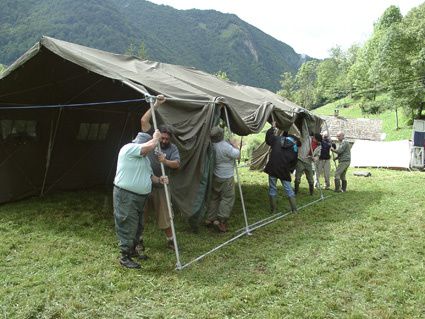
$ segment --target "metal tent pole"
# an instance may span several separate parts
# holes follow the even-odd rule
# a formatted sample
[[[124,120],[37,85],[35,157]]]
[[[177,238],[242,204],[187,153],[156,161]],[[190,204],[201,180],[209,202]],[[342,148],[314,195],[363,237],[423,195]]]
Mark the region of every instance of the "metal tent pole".
[[[164,183],[164,188],[165,192],[167,205],[172,231],[174,247],[175,247],[176,261],[176,267],[179,271],[182,269],[176,235],[173,217],[173,214],[171,208],[171,203],[168,185]],[[156,131],[158,127],[157,125],[154,104],[155,97],[147,95],[141,89],[129,82],[123,82],[132,88],[145,95],[146,101],[150,103],[151,112],[154,128]],[[161,161],[160,163],[162,176],[165,176],[165,170],[164,165]],[[160,151],[161,151],[159,143],[156,147]]]

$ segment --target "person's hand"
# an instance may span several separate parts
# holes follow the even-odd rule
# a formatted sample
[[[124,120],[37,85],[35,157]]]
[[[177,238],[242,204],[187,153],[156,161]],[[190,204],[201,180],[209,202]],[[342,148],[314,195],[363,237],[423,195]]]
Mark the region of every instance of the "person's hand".
[[[161,152],[157,154],[158,161],[162,163],[164,163],[166,160],[166,154],[165,154]]]
[[[157,107],[166,101],[166,99],[164,95],[158,95],[157,94],[156,99],[154,106]]]
[[[167,184],[168,186],[169,182],[168,176],[160,176],[159,178],[159,182],[162,184]]]
[[[157,128],[153,134],[153,139],[159,140],[161,137],[161,133]]]

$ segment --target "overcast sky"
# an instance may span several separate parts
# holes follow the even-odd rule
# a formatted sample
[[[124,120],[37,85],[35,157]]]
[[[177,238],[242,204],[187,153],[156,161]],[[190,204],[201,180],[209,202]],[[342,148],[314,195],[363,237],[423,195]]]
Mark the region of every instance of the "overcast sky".
[[[148,0],[155,3],[169,5],[177,9],[213,9],[225,13],[233,13],[243,20],[258,28],[264,32],[289,45],[298,53],[303,53],[316,58],[324,58],[328,56],[329,49],[339,44],[344,50],[356,43],[363,43],[372,32],[373,24],[389,6],[394,5],[398,6],[404,16],[412,8],[424,2],[419,0]]]

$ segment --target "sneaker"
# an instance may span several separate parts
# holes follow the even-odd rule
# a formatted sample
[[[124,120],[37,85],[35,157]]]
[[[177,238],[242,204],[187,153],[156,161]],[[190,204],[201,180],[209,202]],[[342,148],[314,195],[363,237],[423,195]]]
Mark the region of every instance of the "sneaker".
[[[168,240],[167,243],[167,248],[171,250],[175,250],[174,243],[174,241],[172,240]]]
[[[139,269],[141,268],[140,264],[137,263],[132,260],[131,257],[127,256],[122,256],[119,261],[122,266],[126,268],[133,269]]]

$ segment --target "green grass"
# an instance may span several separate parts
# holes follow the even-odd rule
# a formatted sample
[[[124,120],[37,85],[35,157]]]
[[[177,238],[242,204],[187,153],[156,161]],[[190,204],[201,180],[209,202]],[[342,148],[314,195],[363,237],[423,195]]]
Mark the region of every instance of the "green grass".
[[[335,108],[339,110],[339,115],[348,118],[359,118],[382,119],[382,131],[387,134],[385,140],[388,141],[403,140],[412,138],[412,126],[407,124],[408,119],[402,110],[398,110],[399,126],[398,130],[396,127],[396,117],[394,111],[388,110],[380,114],[375,115],[371,114],[363,114],[359,106],[359,103],[350,98],[345,98],[332,103],[330,103],[313,111],[313,113],[319,115],[324,115],[333,116]],[[378,99],[382,99],[386,97],[378,97]],[[348,107],[340,107],[345,104]]]
[[[349,169],[348,192],[340,195],[326,190],[328,198],[256,231],[217,251],[182,271],[175,271],[175,254],[166,250],[163,236],[150,221],[146,228],[147,254],[152,258],[144,263],[141,270],[126,270],[117,265],[118,252],[112,216],[104,192],[98,191],[53,194],[44,198],[34,198],[0,206],[0,317],[5,318],[423,318],[425,314],[425,214],[423,190],[424,173],[373,169],[371,178],[355,177]],[[198,236],[187,232],[187,225],[179,216],[176,220],[177,232],[183,262],[187,262],[230,237],[234,231],[243,226],[241,206],[237,200],[230,223],[231,233],[223,236],[203,228]],[[240,169],[247,211],[251,222],[268,216],[267,175]],[[317,192],[313,197],[307,195],[306,183],[304,179],[298,201],[300,206],[320,197]],[[286,200],[282,199],[279,204],[282,211],[287,206]]]

